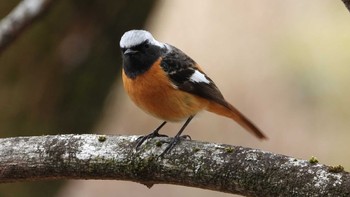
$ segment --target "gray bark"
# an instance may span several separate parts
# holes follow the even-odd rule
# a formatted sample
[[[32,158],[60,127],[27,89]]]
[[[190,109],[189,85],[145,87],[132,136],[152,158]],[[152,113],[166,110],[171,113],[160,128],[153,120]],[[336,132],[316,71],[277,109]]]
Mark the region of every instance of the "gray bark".
[[[49,6],[54,1],[50,0],[22,0],[7,16],[0,21],[0,54],[11,42],[15,40],[20,33],[36,19],[45,11],[46,11]]]
[[[169,138],[156,138],[145,142],[137,152],[134,148],[137,136],[87,135],[56,135],[52,136],[17,137],[0,139],[0,183],[54,179],[102,179],[125,180],[138,182],[150,187],[154,184],[175,184],[249,196],[350,196],[350,174],[339,167],[331,167],[320,164],[315,160],[302,160],[256,149],[204,142],[183,140],[170,152],[162,157],[157,157],[166,146],[166,142],[169,142]]]

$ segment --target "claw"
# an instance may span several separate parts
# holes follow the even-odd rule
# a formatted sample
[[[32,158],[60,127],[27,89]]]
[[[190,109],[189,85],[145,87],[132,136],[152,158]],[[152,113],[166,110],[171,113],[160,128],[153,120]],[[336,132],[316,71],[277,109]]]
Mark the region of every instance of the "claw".
[[[156,133],[155,131],[149,134],[144,136],[140,136],[136,141],[137,141],[136,148],[137,150],[143,143],[143,142],[147,140],[147,139],[151,139],[157,137],[168,137],[168,136],[163,134],[159,134],[158,131]]]
[[[181,141],[182,137],[178,136],[176,137],[175,137],[171,140],[169,144],[165,149],[159,156],[160,157],[161,157],[173,149],[178,142]]]
[[[136,151],[143,143],[143,142],[147,140],[148,139],[150,139],[156,137],[169,137],[166,135],[160,134],[158,133],[161,128],[168,122],[164,121],[161,125],[156,128],[153,132],[147,135],[143,136],[141,136],[136,140],[137,142],[136,147]]]
[[[192,120],[193,116],[190,116],[186,121],[174,138],[171,140],[169,144],[165,149],[159,156],[160,157],[172,150],[176,144],[183,139],[187,139],[191,140],[191,137],[188,135],[183,135],[181,136],[182,133],[191,120]],[[166,124],[166,122],[165,120],[162,124],[151,133],[147,135],[139,137],[136,141],[137,141],[136,147],[136,151],[147,139],[150,139],[156,137],[169,137],[166,135],[160,134],[158,133],[161,128]]]
[[[190,116],[186,121],[182,127],[176,135],[170,142],[168,146],[167,146],[163,152],[164,153],[162,153],[158,156],[161,157],[173,149],[176,144],[183,139],[189,138],[190,139],[192,138],[188,135],[185,135],[181,136],[182,133],[191,120],[192,120],[193,116]]]

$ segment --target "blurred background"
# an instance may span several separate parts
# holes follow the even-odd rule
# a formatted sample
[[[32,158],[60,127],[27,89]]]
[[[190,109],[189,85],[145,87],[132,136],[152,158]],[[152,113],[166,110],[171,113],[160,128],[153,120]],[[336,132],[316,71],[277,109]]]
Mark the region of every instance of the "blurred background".
[[[299,1],[287,0],[283,1],[223,0],[219,2],[214,0],[136,1],[61,0],[53,4],[51,8],[0,55],[0,137],[71,133],[105,133],[129,135],[148,133],[162,122],[140,111],[124,93],[120,79],[121,61],[118,41],[125,31],[136,28],[149,30],[159,40],[177,46],[197,61],[215,82],[227,99],[247,116],[267,134],[269,140],[261,142],[230,120],[207,112],[200,113],[189,126],[186,131],[193,139],[252,147],[304,159],[316,156],[320,162],[329,165],[342,165],[350,171],[349,143],[350,135],[350,14],[341,1]],[[53,196],[57,197],[130,196],[157,196],[165,194],[169,197],[176,196],[233,196],[217,192],[171,185],[156,185],[150,189],[141,184],[121,181],[51,181],[27,183],[0,184],[0,196]],[[0,1],[0,18],[5,17],[20,1]],[[168,124],[162,132],[174,136],[182,124]]]

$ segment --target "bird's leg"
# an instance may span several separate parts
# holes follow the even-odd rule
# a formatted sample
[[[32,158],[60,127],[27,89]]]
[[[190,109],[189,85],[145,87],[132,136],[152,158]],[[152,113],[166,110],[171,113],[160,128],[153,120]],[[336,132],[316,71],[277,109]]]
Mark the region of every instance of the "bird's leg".
[[[194,116],[190,116],[186,121],[179,131],[175,136],[170,142],[169,144],[160,156],[160,157],[164,155],[166,153],[170,151],[180,140],[184,138],[185,140],[188,136],[191,140],[190,136],[186,135],[182,136],[181,135],[184,130],[190,122]]]
[[[137,150],[139,146],[141,146],[144,141],[151,138],[158,137],[168,137],[167,135],[159,134],[159,130],[168,122],[165,121],[160,125],[151,133],[147,135],[139,137],[137,140],[138,141],[136,147]]]

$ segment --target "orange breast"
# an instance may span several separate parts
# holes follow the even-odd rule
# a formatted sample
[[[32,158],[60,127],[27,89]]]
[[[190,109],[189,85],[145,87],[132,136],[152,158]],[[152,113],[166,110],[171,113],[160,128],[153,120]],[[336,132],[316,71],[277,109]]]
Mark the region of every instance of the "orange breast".
[[[192,115],[193,115],[207,107],[208,101],[199,97],[177,89],[173,87],[160,65],[161,58],[155,63],[153,64],[149,70],[133,79],[128,78],[123,70],[122,76],[125,90],[138,107],[158,118],[169,121],[180,121],[187,118]]]

